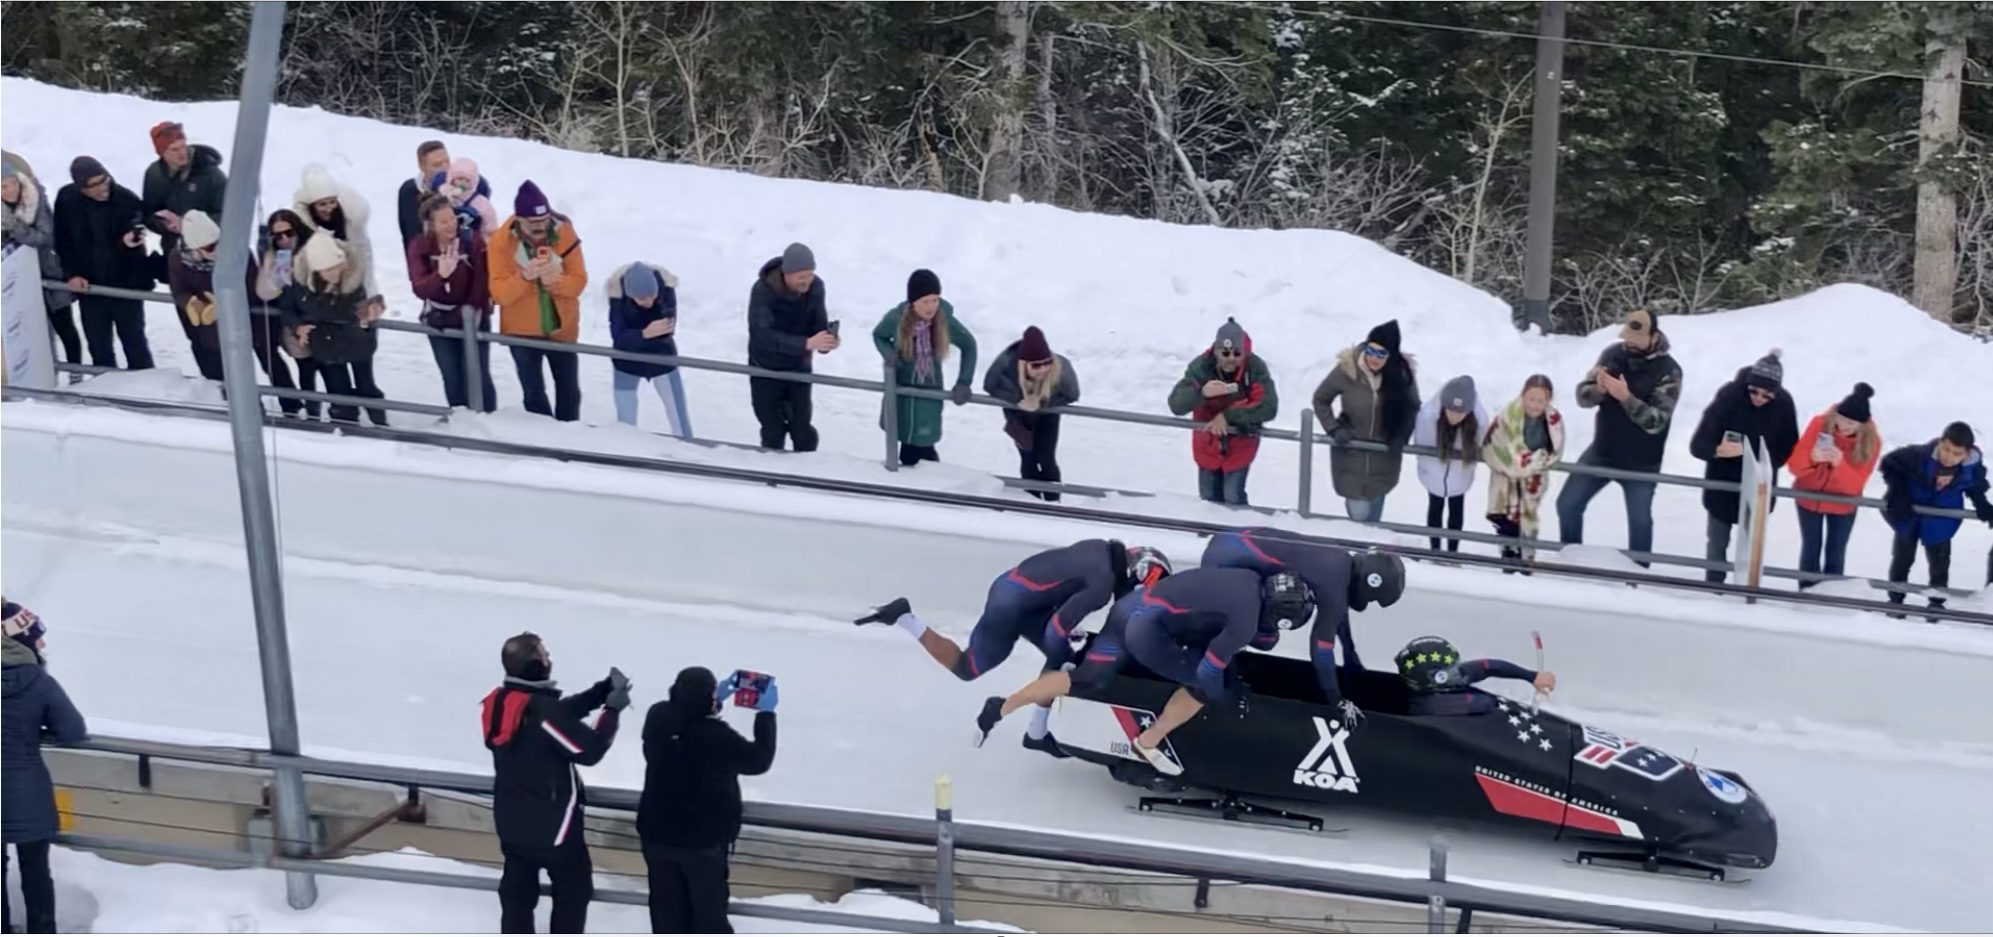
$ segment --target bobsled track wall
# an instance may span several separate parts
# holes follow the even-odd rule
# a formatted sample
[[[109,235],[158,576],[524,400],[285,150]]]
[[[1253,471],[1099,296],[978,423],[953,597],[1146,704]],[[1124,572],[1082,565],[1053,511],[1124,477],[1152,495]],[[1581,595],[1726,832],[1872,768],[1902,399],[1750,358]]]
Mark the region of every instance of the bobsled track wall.
[[[902,751],[965,743],[972,700],[1030,677],[1022,654],[972,688],[946,677],[892,628],[853,635],[848,614],[901,593],[948,632],[965,633],[993,576],[1030,551],[1098,535],[1156,544],[1187,566],[1203,546],[1194,534],[1005,514],[307,434],[279,433],[273,450],[306,752],[355,761],[465,771],[484,758],[471,725],[500,641],[519,627],[506,609],[557,609],[527,623],[553,643],[557,672],[578,685],[613,662],[638,675],[639,708],[660,696],[677,667],[774,665],[784,680],[784,758],[753,798],[920,813],[933,775]],[[1359,621],[1357,643],[1376,659],[1418,633],[1447,632],[1475,653],[1520,654],[1539,630],[1565,683],[1557,702],[1574,713],[1608,712],[1602,726],[1715,726],[1693,744],[1732,735],[1722,762],[1755,782],[1751,740],[1761,730],[1796,737],[1774,808],[1809,796],[1806,776],[1888,789],[1861,810],[1892,816],[1941,807],[1951,793],[1983,782],[1993,726],[1977,705],[1993,656],[1984,630],[1886,622],[1868,614],[1747,606],[1739,601],[1419,565],[1403,603]],[[104,733],[258,747],[262,734],[228,428],[217,422],[63,406],[9,404],[4,428],[6,571],[10,591],[42,588],[35,607],[59,627],[62,677]],[[1722,891],[1556,867],[1562,847],[1525,853],[1549,872],[1522,872],[1507,846],[1455,850],[1455,871],[1508,889],[1525,908],[1545,884],[1625,907],[1720,908],[1763,925],[1840,919],[1943,928],[1955,918],[1928,908],[1974,875],[1978,820],[1938,828],[1808,843],[1803,835],[1752,888]],[[1367,839],[1335,849],[1292,834],[1254,834],[1121,814],[1133,793],[1081,767],[1019,752],[1010,737],[957,770],[957,815],[1047,828],[1276,856],[1423,879],[1423,835],[1385,855]],[[640,782],[642,762],[627,739],[589,781],[628,788]],[[1879,884],[1878,865],[1949,842],[1956,848],[1938,873],[1905,869]],[[1818,822],[1842,811],[1824,798],[1794,814]],[[1857,749],[1880,760],[1847,765],[1838,756]],[[1000,794],[1029,801],[997,810]]]

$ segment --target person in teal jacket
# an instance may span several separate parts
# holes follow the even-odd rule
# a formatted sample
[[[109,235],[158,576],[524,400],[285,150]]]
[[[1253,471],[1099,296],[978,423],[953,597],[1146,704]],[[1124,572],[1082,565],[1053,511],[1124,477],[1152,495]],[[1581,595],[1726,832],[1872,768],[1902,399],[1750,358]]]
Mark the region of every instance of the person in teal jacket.
[[[977,360],[977,347],[972,333],[957,320],[952,305],[940,297],[941,285],[937,275],[928,269],[918,269],[909,277],[906,302],[891,309],[873,330],[872,338],[883,359],[895,367],[897,386],[940,390],[944,385],[942,367],[952,348],[960,350],[960,360],[951,398],[958,407],[970,399]],[[910,396],[891,398],[886,405],[896,402],[896,428],[901,464],[910,467],[921,461],[939,461],[936,446],[942,435],[942,401]]]

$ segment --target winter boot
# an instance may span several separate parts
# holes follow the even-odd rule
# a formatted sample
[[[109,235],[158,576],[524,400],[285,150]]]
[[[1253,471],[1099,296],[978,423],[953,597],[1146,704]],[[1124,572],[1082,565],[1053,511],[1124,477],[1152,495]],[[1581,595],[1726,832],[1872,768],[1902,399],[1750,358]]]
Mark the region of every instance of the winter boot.
[[[881,624],[890,625],[896,624],[900,618],[912,612],[909,600],[903,597],[899,597],[882,606],[877,607],[872,613],[854,620],[855,625]]]
[[[1005,699],[997,695],[987,698],[976,720],[978,731],[975,741],[975,746],[980,748],[987,739],[989,734],[1003,718],[1001,708]]]
[[[1027,734],[1022,739],[1022,746],[1027,749],[1044,753],[1053,757],[1063,759],[1072,757],[1064,751],[1052,734],[1048,732],[1041,737],[1034,739]]]
[[[1928,600],[1928,606],[1931,610],[1942,611],[1946,609],[1946,599],[1934,597]],[[1932,623],[1937,623],[1942,620],[1937,617],[1930,617],[1926,620]]]

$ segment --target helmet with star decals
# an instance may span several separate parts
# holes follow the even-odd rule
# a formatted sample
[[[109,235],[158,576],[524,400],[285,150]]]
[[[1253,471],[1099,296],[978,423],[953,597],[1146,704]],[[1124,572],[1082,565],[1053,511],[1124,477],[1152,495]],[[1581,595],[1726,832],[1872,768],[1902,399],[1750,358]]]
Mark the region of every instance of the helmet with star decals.
[[[1395,657],[1396,668],[1401,678],[1416,692],[1427,693],[1466,689],[1467,683],[1461,676],[1457,667],[1461,656],[1450,641],[1438,636],[1423,636],[1410,641]]]

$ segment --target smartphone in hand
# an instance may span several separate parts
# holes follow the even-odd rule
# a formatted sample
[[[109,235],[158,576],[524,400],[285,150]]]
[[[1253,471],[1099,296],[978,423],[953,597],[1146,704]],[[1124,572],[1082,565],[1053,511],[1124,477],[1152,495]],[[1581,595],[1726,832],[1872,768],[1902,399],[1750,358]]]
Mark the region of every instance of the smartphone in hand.
[[[839,335],[841,320],[834,319],[829,321],[826,330],[835,337]]]

